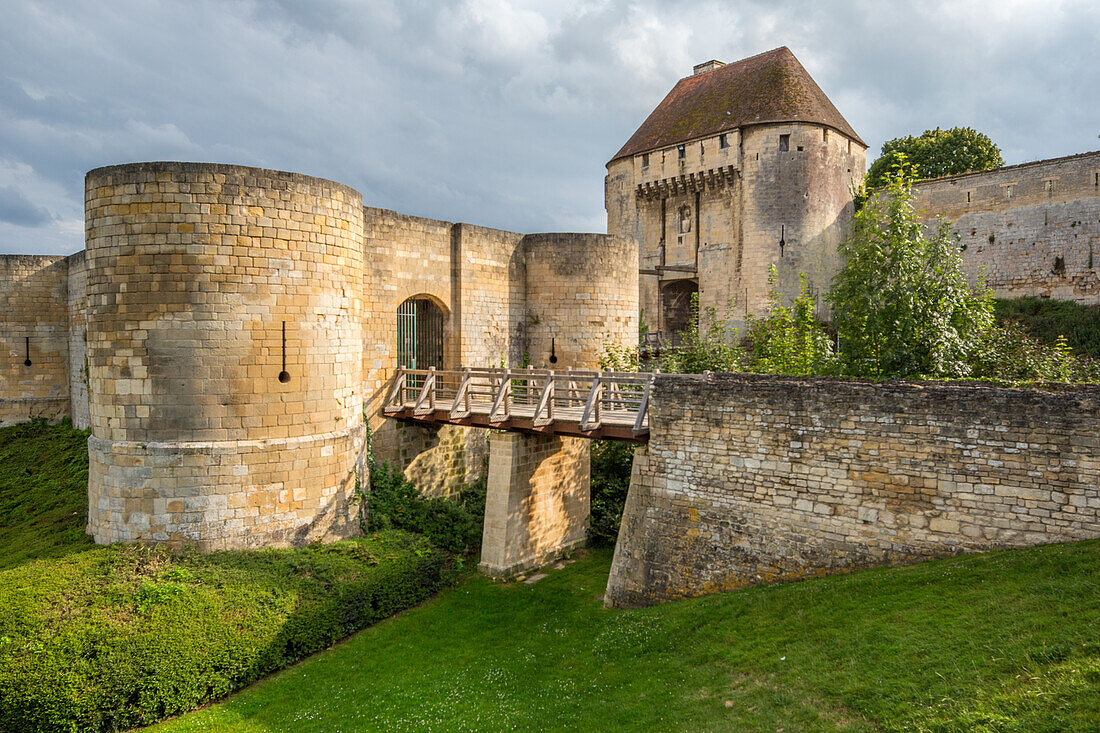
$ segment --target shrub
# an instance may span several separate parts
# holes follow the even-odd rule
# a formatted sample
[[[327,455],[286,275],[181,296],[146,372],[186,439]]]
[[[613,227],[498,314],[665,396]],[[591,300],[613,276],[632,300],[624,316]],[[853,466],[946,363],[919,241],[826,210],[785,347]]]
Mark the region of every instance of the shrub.
[[[485,484],[481,482],[465,489],[457,501],[441,497],[431,498],[423,497],[413,484],[406,480],[401,470],[388,464],[376,464],[372,462],[370,471],[371,485],[368,499],[369,529],[373,531],[394,528],[420,533],[440,548],[460,554],[472,553],[480,547],[483,528]]]
[[[588,537],[593,545],[613,545],[617,538],[624,506],[628,491],[634,454],[634,445],[616,441],[592,441],[591,452],[591,504]]]
[[[1064,337],[1068,346],[1078,354],[1095,359],[1100,358],[1100,305],[1088,306],[1073,302],[1031,296],[1013,299],[995,300],[995,312],[998,322],[1003,324],[1018,323],[1030,337],[1047,344],[1054,344],[1059,336]]]

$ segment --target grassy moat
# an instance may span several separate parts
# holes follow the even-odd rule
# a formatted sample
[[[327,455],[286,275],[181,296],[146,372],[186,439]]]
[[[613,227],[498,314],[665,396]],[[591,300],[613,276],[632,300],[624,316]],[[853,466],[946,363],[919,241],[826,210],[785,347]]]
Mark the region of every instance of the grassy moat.
[[[107,730],[156,719],[220,696],[368,624],[352,637],[201,710],[162,723],[151,730],[259,732],[453,730],[1011,731],[1100,731],[1100,540],[994,553],[754,589],[633,611],[602,608],[611,551],[592,551],[534,583],[496,583],[455,567],[454,557],[405,532],[382,533],[357,542],[295,550],[176,555],[130,547],[96,548],[83,535],[81,432],[33,425],[0,430],[0,731]]]

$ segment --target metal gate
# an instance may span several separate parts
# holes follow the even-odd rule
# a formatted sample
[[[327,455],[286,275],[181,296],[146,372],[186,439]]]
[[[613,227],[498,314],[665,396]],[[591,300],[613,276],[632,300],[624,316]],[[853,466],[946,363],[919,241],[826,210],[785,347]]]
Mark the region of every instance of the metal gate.
[[[427,369],[433,367],[440,370],[443,366],[443,312],[434,302],[427,298],[414,297],[404,301],[398,309],[398,366],[413,369]]]

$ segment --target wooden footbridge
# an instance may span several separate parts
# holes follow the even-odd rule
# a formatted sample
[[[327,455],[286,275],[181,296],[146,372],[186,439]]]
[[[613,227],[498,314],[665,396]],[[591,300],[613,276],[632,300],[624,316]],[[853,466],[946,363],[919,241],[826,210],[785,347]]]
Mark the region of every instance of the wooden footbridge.
[[[648,405],[654,374],[572,370],[502,369],[424,370],[399,368],[383,406],[385,416],[404,421],[423,424],[440,423],[491,428],[530,433],[543,433],[645,443],[649,436]]]

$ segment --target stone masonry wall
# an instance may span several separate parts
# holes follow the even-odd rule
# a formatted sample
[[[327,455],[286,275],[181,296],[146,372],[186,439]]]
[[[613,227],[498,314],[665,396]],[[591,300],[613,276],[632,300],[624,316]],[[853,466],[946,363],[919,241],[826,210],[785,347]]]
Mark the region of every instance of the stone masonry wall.
[[[646,605],[666,600],[951,554],[1100,537],[1100,386],[1054,391],[998,388],[974,384],[886,382],[876,383],[833,379],[717,374],[704,376],[658,376],[652,395],[650,443],[637,456],[607,591],[608,603],[620,606]]]
[[[486,500],[486,513],[479,569],[491,575],[510,576],[541,565],[568,550],[584,543],[590,506],[589,444],[586,439],[513,433],[498,433],[490,436],[489,489]]]
[[[938,218],[947,219],[958,236],[965,268],[972,282],[982,275],[998,297],[1041,296],[1090,304],[1100,303],[1100,151],[1075,156],[1005,167],[1001,169],[919,182],[916,206],[931,222]]]
[[[359,531],[352,496],[362,448],[362,206],[359,194],[342,185],[297,174],[225,165],[185,163],[142,163],[93,170],[86,178],[88,349],[91,423],[89,487],[89,530],[97,541],[195,542],[203,549],[289,544],[346,537]]]
[[[631,276],[637,260],[637,244],[631,237],[590,234],[539,234],[526,236],[523,240],[526,269],[526,350],[529,364],[538,368],[596,368],[608,342],[627,347],[638,346],[638,280]],[[552,349],[554,361],[550,361]]]
[[[522,356],[524,276],[520,234],[405,215],[383,209],[365,208],[364,323],[364,381],[365,407],[371,425],[373,450],[378,459],[397,465],[426,495],[450,495],[483,474],[488,451],[484,431],[454,426],[431,428],[396,423],[381,416],[381,404],[397,366],[397,310],[407,297],[429,296],[444,312],[444,369],[465,366],[500,366],[501,361],[514,366]]]
[[[73,426],[84,431],[90,427],[90,414],[87,384],[88,372],[86,329],[87,323],[87,273],[85,263],[85,253],[82,251],[67,258],[68,266],[67,304],[68,308],[68,366],[71,416]]]
[[[0,310],[5,326],[0,331],[0,354],[4,358],[0,368],[0,427],[38,418],[56,422],[70,415],[67,290],[68,265],[65,257],[6,255],[0,257]]]

